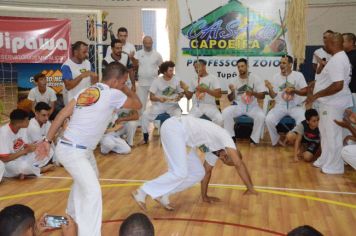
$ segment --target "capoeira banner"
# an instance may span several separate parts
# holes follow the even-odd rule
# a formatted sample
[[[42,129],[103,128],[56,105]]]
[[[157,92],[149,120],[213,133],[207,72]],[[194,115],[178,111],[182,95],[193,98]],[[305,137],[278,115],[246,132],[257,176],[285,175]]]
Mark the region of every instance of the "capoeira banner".
[[[0,17],[0,62],[9,63],[63,63],[68,58],[70,49],[70,20],[66,19],[23,18],[21,17]]]
[[[239,75],[236,68],[237,60],[243,57],[249,60],[249,70],[255,73],[263,79],[271,78],[279,69],[279,65],[280,57],[286,53],[288,39],[285,33],[282,29],[282,24],[285,13],[285,0],[262,0],[258,1],[246,0],[223,0],[219,1],[213,0],[188,0],[184,1],[178,1],[180,12],[181,31],[178,48],[177,74],[182,78],[193,78],[195,75],[193,63],[197,58],[206,60],[208,73],[212,74],[219,78],[223,90],[227,90],[229,78],[230,79]]]

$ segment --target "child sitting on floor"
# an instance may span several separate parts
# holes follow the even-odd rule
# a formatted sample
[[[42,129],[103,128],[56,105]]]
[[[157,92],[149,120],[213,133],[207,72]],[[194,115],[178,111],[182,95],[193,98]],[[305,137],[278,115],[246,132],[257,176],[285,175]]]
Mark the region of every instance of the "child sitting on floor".
[[[319,117],[318,112],[314,109],[310,109],[305,111],[305,120],[303,121],[287,134],[285,143],[294,144],[294,161],[298,162],[300,158],[306,160],[304,161],[310,162],[316,159],[320,154],[320,135],[318,127]]]

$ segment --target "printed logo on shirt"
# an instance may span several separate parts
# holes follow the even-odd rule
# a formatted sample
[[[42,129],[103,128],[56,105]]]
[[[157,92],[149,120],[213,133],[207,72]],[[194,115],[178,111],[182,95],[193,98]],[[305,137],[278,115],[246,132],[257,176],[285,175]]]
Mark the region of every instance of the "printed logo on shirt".
[[[169,86],[165,88],[162,93],[163,95],[169,97],[175,94],[176,90],[173,88]]]
[[[204,92],[202,92],[196,91],[196,98],[199,100],[203,100],[205,97],[206,93]],[[209,89],[209,85],[208,85],[204,83],[200,83],[199,86],[206,89]]]
[[[76,107],[83,107],[90,106],[94,104],[99,100],[100,96],[100,90],[96,87],[90,87],[87,89],[78,96]]]
[[[22,138],[19,138],[13,141],[13,149],[15,153],[23,149],[25,145],[25,143]]]
[[[294,84],[291,83],[287,81],[287,82],[283,84],[280,86],[279,87],[279,91],[282,91],[287,88],[291,87],[295,87]]]
[[[204,144],[202,144],[202,145],[198,147],[201,152],[206,153],[210,151],[208,147]]]
[[[237,95],[239,95],[243,94],[247,91],[252,91],[252,88],[248,85],[246,84],[242,86],[236,90]]]
[[[130,116],[129,115],[129,113],[125,112],[122,112],[118,113],[118,118],[122,118]]]

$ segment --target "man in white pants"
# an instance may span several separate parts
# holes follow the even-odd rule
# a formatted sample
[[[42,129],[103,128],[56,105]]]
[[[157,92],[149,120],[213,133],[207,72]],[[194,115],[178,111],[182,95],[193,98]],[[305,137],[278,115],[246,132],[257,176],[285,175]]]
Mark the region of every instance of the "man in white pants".
[[[128,77],[128,71],[121,63],[111,63],[106,68],[103,74],[102,83],[98,83],[88,88],[83,90],[68,103],[57,116],[53,122],[48,133],[47,137],[41,145],[41,149],[48,149],[58,130],[66,118],[71,117],[62,139],[58,141],[55,153],[59,161],[73,178],[73,185],[68,199],[67,212],[78,224],[78,236],[101,236],[102,207],[102,199],[100,186],[98,178],[98,171],[93,152],[104,133],[112,117],[113,111],[122,107],[126,108],[141,109],[141,104],[136,94],[129,89],[125,84]]]
[[[225,129],[209,121],[189,116],[173,117],[165,121],[161,129],[161,140],[165,155],[165,158],[169,168],[166,173],[153,180],[147,182],[133,194],[134,199],[142,209],[146,210],[146,198],[148,194],[166,209],[171,210],[175,209],[170,204],[169,199],[169,195],[182,191],[192,186],[202,180],[205,174],[204,168],[197,154],[196,149],[198,148],[207,152],[217,152],[222,156],[231,158],[235,165],[238,172],[248,189],[247,192],[254,192],[253,186],[248,172],[236,149],[236,146]],[[187,155],[187,146],[192,149]]]
[[[167,113],[171,116],[181,116],[181,109],[179,106],[178,102],[184,95],[184,91],[181,87],[180,79],[174,74],[174,70],[175,64],[171,61],[166,61],[161,64],[158,71],[164,75],[154,80],[149,90],[150,94],[150,99],[152,102],[152,106],[147,109],[143,114],[141,119],[142,121],[142,130],[144,139],[144,143],[147,144],[149,136],[148,133],[149,125],[158,115],[163,113]]]
[[[341,155],[342,159],[356,170],[356,118],[356,113],[354,113],[349,109],[345,110],[345,115],[342,121],[338,120],[335,120],[336,124],[337,124],[341,127],[348,129],[351,133],[352,135],[347,136],[344,141],[344,145],[347,145],[342,148]],[[348,143],[348,141],[351,141],[351,144]]]
[[[138,124],[139,115],[136,110],[120,109],[114,112],[113,119],[109,125],[105,135],[102,138],[100,142],[101,153],[106,154],[113,151],[119,154],[127,154],[131,152],[131,147],[133,147],[133,140]],[[126,141],[120,136],[127,135],[127,139]]]
[[[196,82],[192,81],[194,85],[190,86],[195,89],[195,93],[193,96],[193,105],[192,109],[189,113],[190,116],[196,117],[200,117],[206,115],[210,119],[216,124],[223,126],[223,119],[221,113],[217,107],[215,99],[221,97],[221,87],[219,82],[217,78],[207,72],[206,67],[207,62],[203,59],[199,59],[199,61],[194,61],[194,67],[198,77]],[[191,97],[188,97],[189,100]]]
[[[280,136],[277,131],[276,126],[283,117],[289,115],[295,120],[296,124],[298,124],[304,120],[304,115],[305,111],[302,105],[303,100],[300,96],[305,96],[307,93],[307,85],[304,77],[302,73],[296,71],[292,71],[293,62],[293,58],[288,55],[281,57],[280,68],[281,72],[276,74],[271,81],[265,80],[265,84],[268,89],[271,98],[275,99],[275,104],[274,108],[269,111],[266,117],[265,122],[269,132],[271,139],[272,145],[274,146],[278,144],[284,145],[282,141],[280,140]]]
[[[307,98],[307,103],[317,102],[318,106],[318,111],[320,118],[319,127],[321,138],[321,146],[322,152],[320,157],[314,162],[314,166],[321,168],[323,173],[332,174],[340,174],[344,173],[344,164],[341,158],[341,152],[343,145],[343,129],[336,124],[333,120],[342,120],[343,114],[346,108],[352,107],[352,96],[349,87],[351,68],[349,60],[346,54],[343,50],[343,40],[342,35],[338,33],[334,33],[333,36],[328,38],[326,44],[326,48],[330,51],[333,56],[326,65],[315,83],[313,94]]]
[[[141,112],[142,114],[146,110],[147,100],[149,94],[149,90],[153,81],[158,77],[159,66],[163,61],[162,56],[156,51],[152,48],[153,42],[151,36],[145,36],[143,39],[143,49],[138,51],[135,55],[135,57],[138,61],[138,84],[137,93],[140,99],[143,106]]]
[[[256,75],[249,73],[248,70],[247,59],[242,58],[237,61],[237,68],[240,76],[231,79],[229,83],[229,91],[228,97],[229,101],[234,101],[235,104],[229,106],[223,110],[222,114],[224,122],[224,127],[229,133],[231,137],[235,140],[234,123],[234,118],[244,115],[251,117],[254,121],[253,129],[251,134],[250,139],[251,144],[255,144],[259,143],[265,119],[265,115],[263,111],[259,106],[256,99],[264,99],[266,90],[263,81],[259,79]]]
[[[10,123],[5,125],[0,128],[0,161],[5,162],[5,170],[4,177],[18,177],[21,179],[25,178],[26,175],[33,175],[40,176],[40,173],[46,171],[45,165],[49,162],[50,158],[47,156],[41,160],[38,160],[35,152],[36,144],[28,142],[27,129],[29,123],[29,119],[28,121],[29,114],[25,111],[18,109],[16,109],[11,112],[10,117]]]

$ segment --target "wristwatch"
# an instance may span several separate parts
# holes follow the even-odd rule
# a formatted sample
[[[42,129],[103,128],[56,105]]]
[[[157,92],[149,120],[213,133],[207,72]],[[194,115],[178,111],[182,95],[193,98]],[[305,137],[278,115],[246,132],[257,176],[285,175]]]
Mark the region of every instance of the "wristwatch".
[[[43,141],[45,142],[49,142],[47,143],[52,144],[52,140],[51,142],[47,137],[44,137]]]

